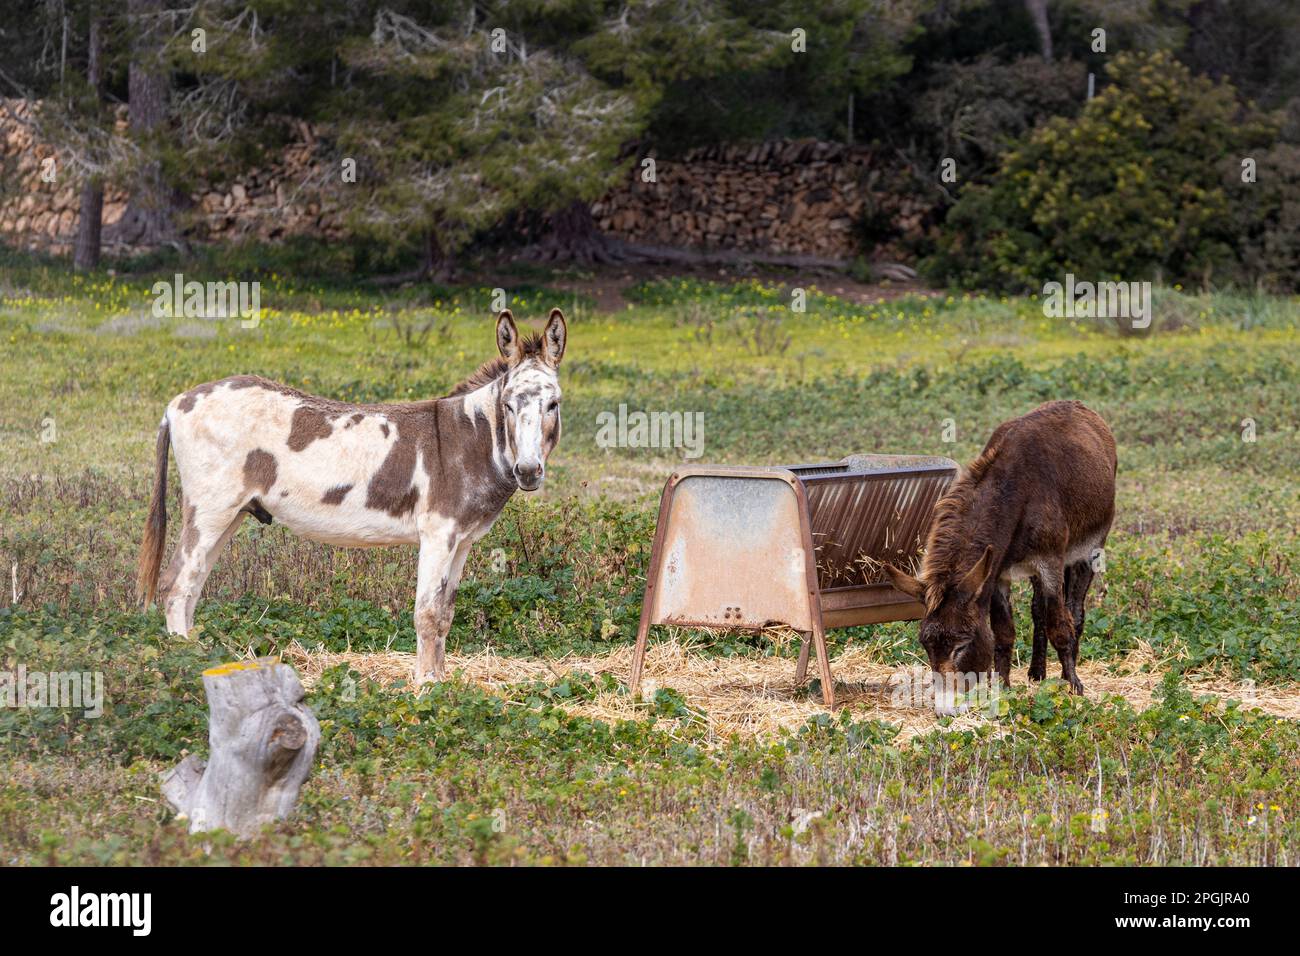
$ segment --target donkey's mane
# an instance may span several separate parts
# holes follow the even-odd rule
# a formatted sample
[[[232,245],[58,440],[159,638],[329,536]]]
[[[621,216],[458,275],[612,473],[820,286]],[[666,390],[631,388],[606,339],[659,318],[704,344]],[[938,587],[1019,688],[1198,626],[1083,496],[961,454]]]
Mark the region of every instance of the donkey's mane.
[[[497,356],[481,365],[474,373],[451,390],[445,397],[454,397],[474,391],[504,376],[510,368],[509,363],[503,357]],[[542,353],[543,339],[539,333],[520,337],[521,358],[533,357]]]
[[[999,429],[990,439],[984,450],[963,470],[934,508],[920,578],[926,584],[926,606],[931,608],[940,602],[951,575],[956,572],[964,550],[970,544],[969,533],[964,518],[976,491],[1001,449],[1004,429]]]

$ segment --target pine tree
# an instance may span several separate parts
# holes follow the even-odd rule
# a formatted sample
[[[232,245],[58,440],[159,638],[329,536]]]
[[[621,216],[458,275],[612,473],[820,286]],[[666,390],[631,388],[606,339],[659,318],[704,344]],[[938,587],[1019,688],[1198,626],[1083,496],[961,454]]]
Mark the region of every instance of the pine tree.
[[[422,248],[425,270],[446,275],[458,253],[478,234],[522,208],[553,210],[604,191],[616,169],[619,146],[635,132],[637,115],[635,99],[598,82],[561,47],[536,44],[507,17],[483,19],[472,3],[448,7],[440,21],[424,20],[388,7],[377,9],[369,35],[345,37],[338,54],[346,76],[325,107],[341,158],[356,162],[356,183],[340,181],[335,188],[350,198],[351,224],[358,232],[401,246]]]

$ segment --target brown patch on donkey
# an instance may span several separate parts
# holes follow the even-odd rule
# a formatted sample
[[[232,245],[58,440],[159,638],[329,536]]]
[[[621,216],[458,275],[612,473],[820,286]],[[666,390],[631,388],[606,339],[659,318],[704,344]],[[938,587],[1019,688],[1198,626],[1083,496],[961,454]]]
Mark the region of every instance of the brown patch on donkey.
[[[983,450],[935,507],[919,578],[887,566],[894,587],[925,602],[926,610],[920,625],[920,640],[934,672],[948,685],[959,675],[983,674],[995,670],[1004,684],[1010,684],[1010,664],[1015,635],[1008,588],[1013,580],[1028,578],[1033,583],[1034,636],[1029,678],[1040,681],[1045,675],[1047,642],[1057,650],[1064,678],[1076,694],[1084,691],[1076,670],[1086,594],[1094,573],[1094,558],[1104,544],[1114,517],[1116,445],[1104,419],[1077,401],[1054,401],[998,426]]]

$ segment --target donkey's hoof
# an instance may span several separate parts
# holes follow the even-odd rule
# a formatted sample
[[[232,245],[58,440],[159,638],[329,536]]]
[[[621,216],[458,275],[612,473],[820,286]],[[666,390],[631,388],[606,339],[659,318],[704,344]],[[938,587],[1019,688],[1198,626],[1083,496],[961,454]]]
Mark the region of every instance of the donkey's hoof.
[[[1046,669],[1045,664],[1041,665],[1031,664],[1028,670],[1027,676],[1030,681],[1039,682],[1043,681],[1046,677]]]
[[[1071,692],[1077,695],[1084,695],[1084,686],[1081,680],[1076,676],[1071,676],[1068,680]]]

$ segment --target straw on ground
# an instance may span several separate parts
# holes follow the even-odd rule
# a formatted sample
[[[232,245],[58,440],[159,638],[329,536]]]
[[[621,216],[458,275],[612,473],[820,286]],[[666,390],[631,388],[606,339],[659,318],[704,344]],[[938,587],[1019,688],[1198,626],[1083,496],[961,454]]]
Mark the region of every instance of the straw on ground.
[[[652,645],[647,653],[646,681],[681,694],[689,706],[703,712],[712,739],[722,741],[733,735],[761,737],[794,730],[825,711],[818,696],[795,684],[793,660],[779,657],[716,657],[693,652],[681,640],[673,639]],[[837,713],[846,707],[856,720],[875,718],[901,727],[900,743],[937,728],[941,720],[929,708],[901,702],[893,691],[909,670],[899,664],[881,662],[872,650],[848,648],[835,659]],[[494,692],[528,681],[557,681],[569,672],[608,673],[624,682],[630,670],[632,647],[623,647],[603,656],[546,659],[500,656],[490,651],[447,658],[450,674]],[[1166,669],[1145,646],[1116,661],[1082,663],[1079,670],[1091,698],[1118,694],[1139,710],[1149,706]],[[390,686],[411,680],[414,655],[400,652],[324,652],[293,645],[286,654],[309,689],[325,670],[344,663],[365,678]],[[1213,673],[1193,673],[1185,677],[1192,694],[1239,700],[1274,716],[1300,720],[1300,684],[1257,686]],[[561,704],[567,711],[607,721],[646,719],[649,711],[624,693],[605,692],[592,699]],[[946,726],[957,729],[978,725],[987,718],[977,711],[960,716]],[[1013,671],[1013,685],[1022,686],[1028,681],[1024,667]]]

